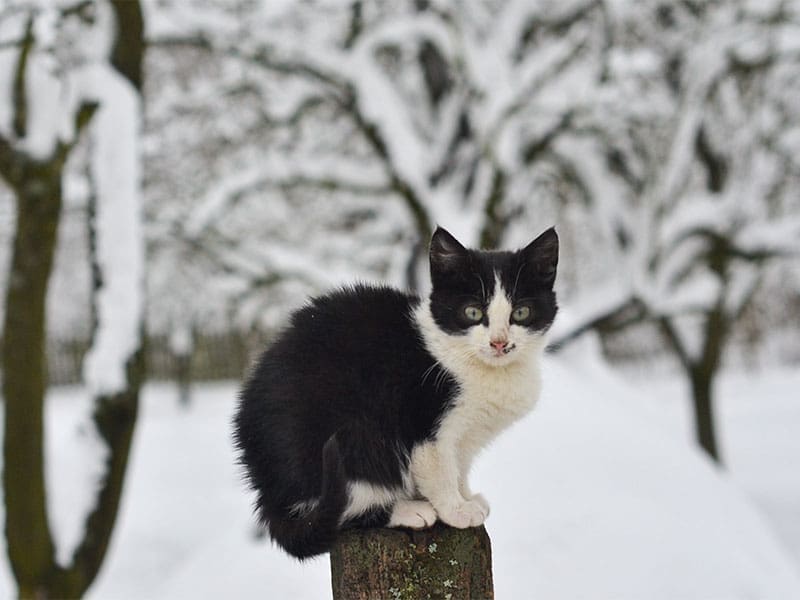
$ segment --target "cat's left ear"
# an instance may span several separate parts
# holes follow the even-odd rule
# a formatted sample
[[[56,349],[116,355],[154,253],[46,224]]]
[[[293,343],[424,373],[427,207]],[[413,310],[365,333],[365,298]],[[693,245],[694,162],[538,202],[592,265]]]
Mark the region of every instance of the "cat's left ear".
[[[432,237],[430,245],[430,262],[432,270],[446,270],[451,268],[460,263],[463,258],[467,255],[467,250],[448,231],[438,226]]]
[[[559,239],[554,227],[552,227],[540,235],[527,246],[520,251],[523,256],[533,275],[542,282],[552,285],[555,279],[558,261]]]

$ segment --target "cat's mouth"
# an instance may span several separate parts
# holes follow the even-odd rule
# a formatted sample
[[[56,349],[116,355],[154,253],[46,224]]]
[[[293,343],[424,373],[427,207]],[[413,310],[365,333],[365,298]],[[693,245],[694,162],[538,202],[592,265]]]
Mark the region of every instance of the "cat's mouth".
[[[480,355],[488,364],[495,365],[503,364],[507,362],[507,357],[514,352],[517,346],[513,343],[509,343],[501,347],[497,347],[493,346],[490,348],[485,349],[479,353]]]
[[[493,349],[494,354],[499,357],[506,355],[513,351],[516,347],[516,344],[512,343],[501,348],[497,348]]]

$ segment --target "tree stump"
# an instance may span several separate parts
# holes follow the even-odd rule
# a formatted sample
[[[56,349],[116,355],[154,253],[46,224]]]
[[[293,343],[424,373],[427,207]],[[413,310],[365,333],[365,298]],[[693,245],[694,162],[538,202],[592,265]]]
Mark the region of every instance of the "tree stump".
[[[400,529],[356,529],[343,531],[331,554],[333,600],[371,600],[375,599],[408,600],[424,599],[459,600],[481,600],[494,598],[491,564],[491,548],[489,536],[483,526],[460,530],[438,523],[434,527],[420,531]]]

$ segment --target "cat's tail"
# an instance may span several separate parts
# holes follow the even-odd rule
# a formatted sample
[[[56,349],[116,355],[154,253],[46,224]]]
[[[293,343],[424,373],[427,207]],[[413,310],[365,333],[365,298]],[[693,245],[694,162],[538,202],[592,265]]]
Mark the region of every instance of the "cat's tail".
[[[338,535],[340,518],[344,512],[348,500],[345,474],[335,433],[329,438],[324,447],[322,455],[323,471],[321,497],[311,510],[301,515],[269,519],[269,531],[271,536],[285,551],[301,560],[327,552],[332,548]]]

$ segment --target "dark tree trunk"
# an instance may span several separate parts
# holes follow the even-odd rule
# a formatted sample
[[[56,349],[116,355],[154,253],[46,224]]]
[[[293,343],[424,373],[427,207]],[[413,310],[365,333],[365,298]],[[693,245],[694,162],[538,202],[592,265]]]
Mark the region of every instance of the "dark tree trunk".
[[[421,531],[391,529],[356,529],[343,532],[331,555],[333,600],[360,600],[383,599],[406,600],[422,598],[452,600],[490,599],[494,597],[492,576],[490,539],[484,527],[459,530],[439,523],[430,529]]]
[[[694,412],[696,440],[715,462],[721,463],[721,457],[716,438],[714,415],[713,390],[714,378],[719,368],[731,324],[723,309],[721,298],[716,306],[706,314],[703,329],[703,342],[699,357],[691,357],[678,336],[674,326],[667,318],[661,318],[659,322],[661,328],[672,348],[679,358],[684,372],[689,382]]]
[[[700,446],[717,462],[722,462],[716,439],[713,404],[713,382],[714,372],[705,369],[701,366],[696,366],[690,370],[689,375],[691,386],[694,409],[696,438]]]
[[[12,180],[17,198],[17,224],[7,291],[2,350],[3,394],[5,405],[3,452],[3,481],[6,511],[5,518],[6,539],[10,564],[23,596],[39,596],[41,592],[38,587],[51,575],[53,546],[46,513],[45,489],[43,463],[43,402],[47,378],[45,355],[45,306],[48,281],[51,271],[61,204],[61,165],[59,161],[39,164],[15,155],[17,181]]]

